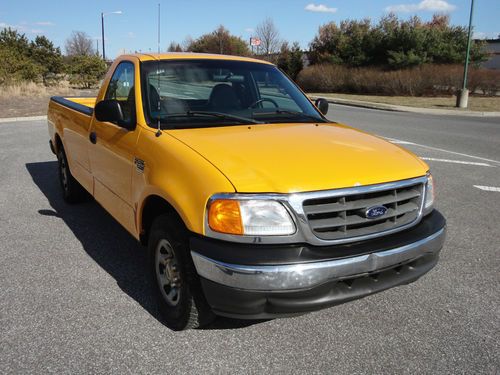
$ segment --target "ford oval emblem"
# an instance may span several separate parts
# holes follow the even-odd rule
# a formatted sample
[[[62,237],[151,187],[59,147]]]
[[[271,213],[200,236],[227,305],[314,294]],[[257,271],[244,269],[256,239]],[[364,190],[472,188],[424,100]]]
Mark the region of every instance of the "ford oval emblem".
[[[385,206],[379,205],[381,206],[373,206],[368,208],[365,212],[365,217],[369,219],[375,219],[380,217],[386,214],[387,213],[387,209]]]

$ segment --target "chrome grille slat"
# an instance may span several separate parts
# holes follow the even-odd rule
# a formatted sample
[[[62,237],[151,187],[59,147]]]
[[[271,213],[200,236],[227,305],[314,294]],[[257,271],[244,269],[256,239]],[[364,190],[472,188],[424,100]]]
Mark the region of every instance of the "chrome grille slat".
[[[390,222],[381,222],[383,223],[377,222],[374,226],[370,227],[374,233],[386,231],[395,227]],[[338,231],[343,234],[340,238],[337,232],[327,232],[321,233],[321,238],[327,240],[334,240],[346,237],[344,231]],[[353,238],[363,236],[366,234],[364,227],[360,229],[353,229],[349,230],[348,238]],[[401,223],[402,226],[409,223],[413,220]]]
[[[423,184],[419,183],[414,185],[380,191],[357,194],[347,194],[343,196],[337,196],[308,199],[302,202],[302,206],[311,230],[319,239],[332,240],[370,235],[376,233],[406,225],[418,219],[423,197]],[[365,212],[369,207],[384,205],[387,209],[386,214],[376,219],[365,218]]]
[[[396,209],[388,209],[387,213],[383,217],[379,219],[368,219],[356,214],[352,215],[348,215],[344,218],[339,217],[323,219],[309,219],[310,224],[316,229],[321,229],[340,226],[348,225],[352,225],[364,223],[375,223],[376,221],[385,220],[401,215],[406,214],[419,209],[419,207],[415,204],[410,202],[400,206]]]
[[[370,206],[370,202],[373,202],[373,200],[367,199],[363,199],[344,203],[334,202],[336,203],[327,203],[315,205],[304,205],[304,211],[308,214],[317,214],[324,213],[358,209],[365,208]],[[379,198],[380,202],[378,203],[383,205],[397,202],[414,198],[419,197],[421,193],[418,190],[412,189],[410,191],[406,191],[398,193],[397,197],[393,195],[389,195],[385,196]]]

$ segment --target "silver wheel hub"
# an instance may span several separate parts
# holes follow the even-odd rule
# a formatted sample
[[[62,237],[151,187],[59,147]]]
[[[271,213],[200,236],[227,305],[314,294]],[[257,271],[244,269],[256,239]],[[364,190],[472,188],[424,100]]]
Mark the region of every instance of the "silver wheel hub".
[[[158,243],[155,250],[155,266],[157,282],[163,297],[168,304],[175,307],[180,301],[181,289],[181,282],[178,263],[175,253],[169,241],[165,239],[161,239]]]

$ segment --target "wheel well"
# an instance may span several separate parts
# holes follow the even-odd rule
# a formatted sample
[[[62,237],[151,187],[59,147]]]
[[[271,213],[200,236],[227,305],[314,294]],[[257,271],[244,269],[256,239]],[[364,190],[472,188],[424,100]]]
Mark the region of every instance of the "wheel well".
[[[184,222],[173,206],[160,196],[153,195],[146,198],[142,212],[141,221],[141,230],[140,239],[140,243],[146,246],[149,238],[149,233],[154,219],[160,215],[165,214],[169,214],[173,217],[185,228]]]
[[[55,134],[55,149],[56,153],[62,148],[63,148],[62,142],[60,136],[57,134]]]

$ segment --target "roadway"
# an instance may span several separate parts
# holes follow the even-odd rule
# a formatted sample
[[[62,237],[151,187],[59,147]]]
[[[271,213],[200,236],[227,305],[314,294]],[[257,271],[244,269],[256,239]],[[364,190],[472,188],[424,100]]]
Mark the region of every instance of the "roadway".
[[[393,140],[428,160],[437,183],[437,206],[448,219],[448,238],[437,267],[417,282],[346,304],[298,317],[261,322],[245,322],[221,319],[207,329],[175,333],[161,325],[145,274],[146,259],[139,245],[97,204],[91,201],[77,206],[68,206],[60,199],[55,158],[48,148],[47,130],[44,121],[0,123],[0,351],[0,373],[204,373],[208,372],[237,373],[275,372],[280,373],[498,373],[500,369],[500,219],[500,118],[453,117],[376,111],[333,105],[330,117]]]

